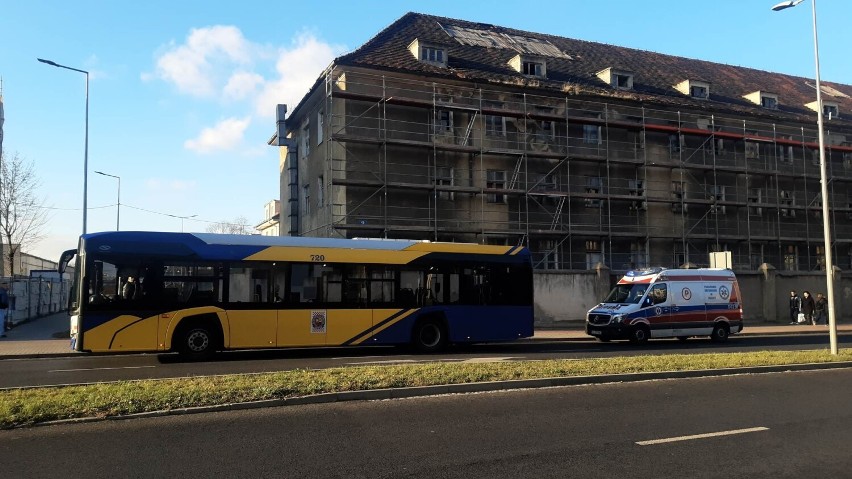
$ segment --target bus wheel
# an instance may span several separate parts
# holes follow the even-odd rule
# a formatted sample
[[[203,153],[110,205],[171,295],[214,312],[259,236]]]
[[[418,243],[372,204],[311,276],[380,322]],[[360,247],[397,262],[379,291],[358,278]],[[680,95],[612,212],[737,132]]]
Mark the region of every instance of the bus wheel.
[[[729,336],[729,331],[727,326],[722,323],[718,323],[714,328],[711,336],[711,340],[715,342],[726,342]]]
[[[431,319],[427,319],[417,323],[414,328],[412,341],[415,348],[418,352],[425,353],[430,353],[440,351],[446,346],[447,340],[447,334],[445,328],[439,320]]]
[[[179,349],[180,353],[192,359],[207,359],[216,351],[216,337],[210,328],[204,325],[194,325],[186,329],[182,337]]]
[[[650,336],[650,332],[648,327],[644,325],[638,325],[631,330],[629,341],[635,343],[643,343],[647,342]]]

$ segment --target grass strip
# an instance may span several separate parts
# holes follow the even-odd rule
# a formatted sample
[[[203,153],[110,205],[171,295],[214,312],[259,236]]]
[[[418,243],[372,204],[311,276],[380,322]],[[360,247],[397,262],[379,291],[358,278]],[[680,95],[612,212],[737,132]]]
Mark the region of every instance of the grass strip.
[[[655,355],[573,360],[513,361],[486,363],[453,363],[441,362],[406,365],[390,365],[336,368],[321,370],[295,370],[270,373],[156,380],[123,381],[90,385],[0,390],[0,428],[24,426],[52,420],[89,417],[105,417],[171,409],[303,396],[322,393],[495,381],[648,372],[675,371],[846,361],[852,360],[852,350],[842,350],[838,356],[831,356],[827,350],[809,351],[769,351],[742,353]]]

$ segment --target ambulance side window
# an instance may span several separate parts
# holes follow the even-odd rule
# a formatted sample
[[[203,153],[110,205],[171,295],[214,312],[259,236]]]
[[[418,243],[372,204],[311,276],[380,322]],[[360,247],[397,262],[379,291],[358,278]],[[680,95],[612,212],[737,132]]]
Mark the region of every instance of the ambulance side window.
[[[650,302],[646,301],[646,305],[651,304],[658,304],[665,303],[667,299],[667,284],[655,284],[651,289],[649,293],[647,298]]]

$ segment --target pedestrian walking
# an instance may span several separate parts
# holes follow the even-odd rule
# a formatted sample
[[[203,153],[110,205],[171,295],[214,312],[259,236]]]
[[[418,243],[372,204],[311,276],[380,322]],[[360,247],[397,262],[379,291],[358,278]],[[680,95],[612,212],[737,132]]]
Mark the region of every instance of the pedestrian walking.
[[[802,296],[801,303],[801,311],[804,316],[803,321],[799,322],[802,324],[815,324],[813,322],[815,307],[815,302],[809,291],[804,291]]]
[[[0,338],[5,338],[6,336],[5,332],[11,328],[9,322],[7,321],[9,304],[8,283],[4,281],[5,282],[0,283],[0,325],[2,325],[2,330],[0,330]]]
[[[813,324],[820,324],[824,322],[827,326],[828,323],[827,310],[827,300],[825,296],[821,293],[817,293],[815,303],[814,317]]]
[[[801,309],[801,299],[795,291],[790,291],[789,307],[790,311],[790,324],[793,325],[798,324],[798,315]]]

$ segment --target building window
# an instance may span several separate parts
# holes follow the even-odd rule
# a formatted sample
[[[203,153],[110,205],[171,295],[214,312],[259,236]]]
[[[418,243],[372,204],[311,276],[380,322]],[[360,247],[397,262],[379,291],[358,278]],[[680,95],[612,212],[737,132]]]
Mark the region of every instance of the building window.
[[[506,188],[506,172],[502,170],[487,170],[486,187],[488,189],[502,190]],[[488,203],[506,203],[506,195],[503,193],[490,193],[485,196]]]
[[[437,169],[435,182],[437,186],[454,186],[454,169],[451,167],[438,167]],[[451,191],[441,191],[439,188],[437,193],[438,199],[449,200],[454,200],[454,193]]]
[[[451,111],[445,110],[438,110],[436,114],[436,133],[442,133],[451,132],[453,128],[453,115]]]
[[[777,144],[777,148],[776,149],[779,163],[789,164],[793,164],[793,154],[794,150],[792,145]]]
[[[317,185],[318,186],[317,191],[317,204],[318,208],[322,208],[324,204],[324,176],[320,175],[318,178]]]
[[[780,215],[783,217],[795,218],[796,214],[795,209],[791,208],[795,205],[795,197],[794,192],[787,190],[780,190]]]
[[[616,88],[621,89],[633,89],[633,77],[632,75],[617,73],[612,73],[612,81],[611,85]]]
[[[629,195],[632,196],[640,197],[643,199],[635,200],[631,201],[630,208],[631,211],[641,211],[647,209],[647,203],[644,199],[645,194],[644,187],[644,180],[629,180]]]
[[[301,133],[302,147],[301,149],[302,157],[307,157],[310,153],[310,126],[308,121],[303,125]]]
[[[317,145],[322,144],[323,140],[323,136],[324,114],[322,110],[317,113]]]
[[[696,85],[690,85],[690,96],[694,98],[701,99],[708,99],[709,95],[709,90],[706,86]]]
[[[485,127],[487,136],[505,136],[506,131],[505,124],[505,118],[501,116],[493,115],[485,115]]]
[[[634,269],[643,268],[647,266],[647,262],[645,250],[645,246],[643,242],[631,242],[630,247],[630,261],[628,265],[629,269]]]
[[[788,245],[785,251],[784,256],[784,270],[789,271],[797,271],[797,250],[796,246],[792,245]]]
[[[551,140],[555,138],[554,121],[539,121],[537,130],[536,135],[539,140]]]
[[[603,263],[603,256],[601,248],[601,242],[593,240],[589,240],[585,242],[586,256],[586,269],[594,269],[599,263]]]
[[[687,212],[687,205],[683,202],[686,198],[686,194],[683,181],[672,181],[671,188],[673,201],[672,206],[672,212]]]
[[[814,217],[818,219],[822,217],[822,197],[821,193],[817,193],[815,196],[813,204],[816,209],[814,211]]]
[[[602,177],[589,177],[587,180],[587,184],[586,193],[592,195],[600,195],[602,192]],[[603,201],[599,198],[586,198],[584,201],[586,207],[595,208],[600,208]]]
[[[843,159],[843,167],[846,169],[852,169],[852,152],[844,152],[842,157]]]
[[[745,151],[747,159],[757,159],[759,156],[759,144],[755,142],[745,141]]]
[[[544,63],[540,62],[530,61],[522,61],[522,72],[524,75],[538,77],[543,79],[545,70]]]
[[[777,109],[778,105],[777,98],[771,96],[761,95],[761,106],[768,109]]]
[[[758,188],[749,188],[748,193],[748,202],[750,205],[748,209],[749,215],[754,216],[762,216],[763,208],[759,206],[753,206],[762,203],[762,189]]]
[[[710,214],[726,214],[726,207],[723,205],[719,205],[718,203],[725,200],[726,186],[714,185],[711,190],[712,192],[711,199],[714,203],[711,205]]]
[[[602,143],[601,134],[601,127],[596,125],[583,125],[583,143],[588,144],[593,144],[598,145]]]
[[[421,49],[421,55],[420,59],[424,61],[443,64],[445,54],[443,49],[432,47],[423,46]]]
[[[310,213],[310,185],[306,183],[303,187],[303,215],[308,216]]]
[[[539,269],[552,270],[559,269],[560,266],[559,261],[559,253],[557,240],[543,240],[539,242],[539,253],[542,258],[538,263]]]
[[[823,112],[824,116],[827,116],[829,120],[833,118],[839,117],[839,110],[837,105],[823,103]]]
[[[669,147],[671,155],[675,156],[680,152],[684,142],[684,138],[683,135],[675,134],[669,134]]]

